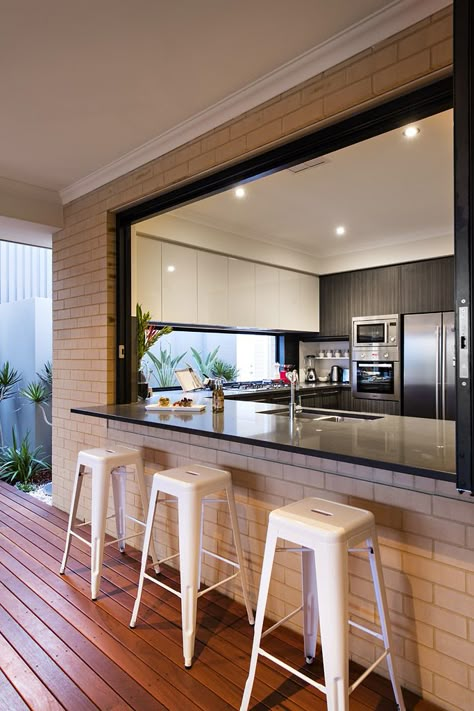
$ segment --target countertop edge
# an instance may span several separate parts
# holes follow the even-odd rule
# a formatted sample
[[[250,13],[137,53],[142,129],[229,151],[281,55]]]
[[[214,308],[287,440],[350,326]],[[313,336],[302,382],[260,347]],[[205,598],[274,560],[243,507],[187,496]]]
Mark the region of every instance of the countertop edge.
[[[169,423],[151,422],[145,422],[141,419],[117,414],[101,412],[95,412],[91,409],[75,407],[69,411],[74,414],[121,422],[160,429],[166,429],[216,439],[236,442],[282,451],[299,453],[309,456],[313,456],[331,460],[355,464],[427,478],[455,483],[457,477],[453,472],[437,471],[398,464],[394,462],[387,462],[360,457],[313,449],[310,455],[308,448],[262,441],[247,437],[222,433],[212,432],[206,429],[195,429],[191,430],[187,427]],[[340,475],[350,477],[350,474],[345,473]]]

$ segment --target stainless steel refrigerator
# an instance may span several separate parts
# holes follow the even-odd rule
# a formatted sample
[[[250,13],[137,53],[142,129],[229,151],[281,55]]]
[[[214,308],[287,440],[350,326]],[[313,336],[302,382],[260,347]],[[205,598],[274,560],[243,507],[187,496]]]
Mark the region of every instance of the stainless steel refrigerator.
[[[402,411],[404,415],[449,420],[455,420],[455,329],[454,312],[433,313],[405,315],[403,327],[403,398]]]

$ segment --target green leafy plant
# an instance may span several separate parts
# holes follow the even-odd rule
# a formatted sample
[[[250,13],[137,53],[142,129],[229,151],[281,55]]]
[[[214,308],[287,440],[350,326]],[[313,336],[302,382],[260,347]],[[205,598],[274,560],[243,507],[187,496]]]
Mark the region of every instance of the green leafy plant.
[[[24,438],[18,446],[14,429],[12,429],[12,446],[6,446],[0,449],[0,478],[10,484],[31,485],[46,472],[51,472],[51,465],[41,458],[43,456],[42,447],[39,446],[32,450],[29,443],[29,432]]]
[[[149,349],[163,336],[172,332],[172,327],[168,326],[159,329],[150,323],[151,315],[149,311],[144,312],[141,305],[137,303],[136,308],[137,330],[137,356],[138,368],[141,369],[143,356],[148,353]]]
[[[5,400],[12,398],[17,393],[16,386],[21,380],[21,376],[18,371],[11,367],[9,362],[7,361],[0,367],[0,404]],[[4,442],[3,430],[0,423],[0,446],[3,446]]]
[[[239,371],[236,366],[223,360],[219,358],[215,358],[211,368],[211,373],[213,377],[218,378],[216,377],[223,378],[227,381],[234,381],[238,378]]]
[[[47,361],[44,365],[41,371],[37,373],[38,377],[45,387],[48,392],[51,397],[52,392],[52,385],[53,373],[51,361]]]
[[[219,346],[217,346],[214,351],[208,353],[205,356],[199,353],[196,349],[192,347],[190,348],[196,367],[201,378],[205,376],[209,376],[212,372],[212,368],[216,359],[219,348]]]
[[[48,425],[52,427],[52,423],[48,418],[44,406],[51,398],[51,392],[45,384],[41,381],[33,381],[27,384],[27,386],[20,391],[22,395],[32,403],[38,406],[42,412],[43,418]]]
[[[47,361],[40,372],[37,373],[38,379],[27,384],[27,386],[20,391],[21,395],[32,403],[40,408],[44,421],[50,426],[52,426],[52,422],[48,419],[45,408],[44,406],[51,400],[52,392],[52,366],[49,360]]]
[[[180,355],[173,358],[171,356],[171,347],[168,345],[163,348],[160,343],[159,353],[158,355],[150,351],[147,354],[147,358],[149,358],[152,364],[152,375],[156,380],[159,387],[169,387],[176,384],[176,379],[174,373],[174,371],[186,354],[186,351]]]

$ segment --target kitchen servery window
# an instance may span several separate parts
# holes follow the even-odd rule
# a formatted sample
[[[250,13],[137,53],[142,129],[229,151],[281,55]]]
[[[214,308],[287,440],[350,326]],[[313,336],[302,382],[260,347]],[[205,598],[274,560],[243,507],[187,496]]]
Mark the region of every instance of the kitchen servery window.
[[[149,371],[151,385],[155,388],[173,387],[178,385],[174,373],[175,369],[180,369],[191,366],[200,377],[223,377],[227,382],[256,381],[274,378],[276,355],[276,336],[176,330],[160,339],[145,357],[146,365]]]

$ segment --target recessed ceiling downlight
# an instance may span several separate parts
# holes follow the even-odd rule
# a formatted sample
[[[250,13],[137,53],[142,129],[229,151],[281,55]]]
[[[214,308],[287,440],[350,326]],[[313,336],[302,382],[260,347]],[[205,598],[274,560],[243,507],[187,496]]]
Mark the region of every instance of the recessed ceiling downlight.
[[[420,129],[418,127],[414,126],[407,126],[403,131],[404,138],[405,137],[410,139],[415,137],[420,133]]]
[[[167,271],[171,273],[175,271],[176,269],[177,268],[173,265],[169,265],[167,268]]]
[[[246,193],[245,189],[243,187],[239,186],[240,187],[235,188],[234,193],[236,198],[241,199],[244,197],[245,197]]]
[[[342,236],[346,233],[346,229],[344,226],[340,225],[341,226],[337,226],[335,231],[337,236]]]

